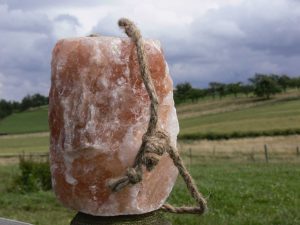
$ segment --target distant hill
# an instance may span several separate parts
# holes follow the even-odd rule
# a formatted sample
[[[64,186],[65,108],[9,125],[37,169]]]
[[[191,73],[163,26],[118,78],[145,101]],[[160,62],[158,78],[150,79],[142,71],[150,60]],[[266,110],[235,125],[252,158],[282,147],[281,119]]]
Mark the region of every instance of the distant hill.
[[[258,99],[235,99],[231,98],[222,100],[212,101],[211,100],[199,102],[198,104],[188,104],[178,107],[178,114],[180,122],[180,137],[186,139],[198,139],[202,138],[213,139],[240,137],[271,136],[282,135],[300,134],[300,97],[283,97],[265,101],[258,101]]]
[[[48,125],[48,106],[40,106],[42,107],[33,108],[23,112],[19,113],[15,113],[7,117],[0,121],[0,133],[14,134],[25,133],[31,133],[48,131],[49,130]]]
[[[205,138],[207,135],[211,136],[218,135],[237,134],[241,133],[250,136],[256,134],[253,136],[288,134],[295,134],[300,133],[300,95],[296,92],[279,95],[275,98],[268,100],[262,100],[254,97],[250,98],[244,97],[235,98],[231,96],[221,99],[217,99],[208,98],[200,100],[195,103],[189,102],[177,106],[177,111],[180,123],[180,136],[183,137]],[[20,113],[15,113],[0,121],[0,133],[16,134],[19,133],[31,133],[48,131],[48,107],[45,106],[36,108]]]

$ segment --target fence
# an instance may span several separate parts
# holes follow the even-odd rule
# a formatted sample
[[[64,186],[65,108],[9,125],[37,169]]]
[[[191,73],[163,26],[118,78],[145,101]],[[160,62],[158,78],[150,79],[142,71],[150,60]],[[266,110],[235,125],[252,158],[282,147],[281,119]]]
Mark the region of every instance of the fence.
[[[35,161],[47,161],[49,158],[49,154],[47,153],[24,153],[20,154],[8,154],[0,155],[0,165],[3,164],[14,164],[19,162],[19,158],[22,157],[26,159],[32,159]]]
[[[292,162],[300,162],[300,146],[287,146],[283,149],[274,148],[266,144],[259,146],[245,148],[233,149],[229,151],[223,146],[212,146],[211,149],[201,149],[201,146],[190,147],[181,148],[180,154],[184,157],[187,164],[199,163],[199,160],[211,161],[218,160],[238,161],[257,162],[266,162],[264,163],[285,161]]]
[[[288,161],[293,162],[300,162],[300,145],[295,146],[295,145],[274,146],[274,145],[263,144],[250,146],[231,147],[222,144],[209,146],[205,145],[197,144],[181,144],[179,148],[180,149],[180,153],[184,158],[187,164],[192,164],[198,162],[198,160],[224,160],[239,161],[262,162]],[[19,160],[20,156],[27,158],[30,158],[36,161],[45,161],[49,159],[49,153],[23,153],[21,154],[10,154],[0,155],[0,164],[17,163]]]

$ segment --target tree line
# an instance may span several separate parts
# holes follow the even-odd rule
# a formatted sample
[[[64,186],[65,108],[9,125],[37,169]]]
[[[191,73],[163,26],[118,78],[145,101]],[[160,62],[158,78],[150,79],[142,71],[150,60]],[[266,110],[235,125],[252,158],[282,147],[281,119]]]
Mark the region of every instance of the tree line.
[[[236,82],[227,84],[218,82],[210,82],[208,88],[201,89],[199,88],[193,88],[191,84],[187,82],[178,84],[174,92],[174,99],[176,104],[188,101],[192,101],[193,102],[205,97],[210,96],[213,98],[222,98],[228,95],[234,95],[236,98],[239,94],[243,94],[247,96],[251,93],[259,97],[265,98],[267,99],[276,94],[282,92],[286,92],[288,88],[295,88],[300,89],[300,77],[290,77],[287,75],[265,74],[255,74],[254,76],[248,79],[249,83]],[[0,119],[1,119],[15,112],[19,112],[24,111],[30,108],[45,105],[47,105],[49,101],[49,98],[37,93],[38,94],[28,95],[19,102],[15,101],[7,101],[3,99],[0,99]]]
[[[199,88],[193,88],[191,84],[187,82],[178,84],[174,92],[174,99],[176,104],[188,101],[194,102],[202,98],[209,96],[213,98],[217,97],[221,99],[227,95],[232,95],[236,97],[240,94],[242,94],[248,97],[251,92],[256,96],[268,99],[272,96],[278,93],[286,92],[288,88],[295,88],[300,89],[300,77],[290,77],[287,75],[265,74],[257,73],[252,77],[248,79],[248,83],[239,82],[229,83],[228,84],[217,82],[210,82],[208,88],[201,89]]]
[[[20,102],[16,101],[7,101],[3,99],[0,100],[0,119],[2,119],[7,116],[15,112],[21,112],[33,107],[39,107],[37,106],[47,105],[49,101],[48,97],[46,97],[42,95],[37,93],[38,94],[29,95],[25,96]]]

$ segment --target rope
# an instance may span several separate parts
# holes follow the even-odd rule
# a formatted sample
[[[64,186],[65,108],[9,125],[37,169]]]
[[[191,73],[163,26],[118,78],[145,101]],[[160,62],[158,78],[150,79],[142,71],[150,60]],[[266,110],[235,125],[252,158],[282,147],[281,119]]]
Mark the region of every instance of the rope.
[[[117,179],[112,179],[108,184],[112,191],[115,192],[119,191],[128,185],[133,185],[142,181],[143,175],[143,165],[149,171],[153,170],[158,163],[161,157],[164,153],[168,153],[174,164],[177,167],[180,174],[182,176],[191,195],[195,200],[199,206],[193,207],[175,207],[169,204],[164,204],[161,208],[162,210],[173,213],[184,213],[203,214],[207,208],[207,204],[205,199],[202,194],[198,191],[194,181],[185,166],[177,150],[171,146],[169,137],[167,133],[157,128],[158,114],[157,115],[158,107],[158,99],[150,74],[147,62],[141,33],[134,23],[125,18],[119,20],[118,24],[132,40],[136,47],[138,59],[141,75],[151,102],[150,107],[150,118],[147,131],[143,136],[141,146],[136,157],[135,162],[132,168],[128,168],[125,176]]]

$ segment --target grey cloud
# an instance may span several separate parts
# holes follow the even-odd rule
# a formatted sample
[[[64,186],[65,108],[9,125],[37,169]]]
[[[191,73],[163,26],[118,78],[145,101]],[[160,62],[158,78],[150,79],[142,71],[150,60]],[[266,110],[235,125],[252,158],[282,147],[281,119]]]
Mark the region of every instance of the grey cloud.
[[[168,44],[169,39],[165,39],[166,47],[165,45],[166,52],[174,79],[177,83],[186,80],[190,80],[195,86],[205,86],[210,81],[216,81],[229,82],[238,80],[245,81],[256,72],[273,73],[286,73],[292,75],[298,75],[300,70],[300,65],[295,60],[300,58],[300,30],[298,25],[300,20],[300,3],[293,1],[276,0],[271,2],[254,0],[249,3],[249,1],[242,1],[239,5],[222,7],[217,9],[208,11],[204,17],[197,18],[190,26],[189,37],[182,42]]]
[[[0,5],[0,30],[3,31],[27,32],[49,33],[51,30],[51,24],[49,20],[46,16],[39,13],[25,12],[24,12],[20,10],[9,10],[9,8],[5,5]]]
[[[109,14],[101,20],[99,21],[95,27],[93,27],[91,33],[97,33],[101,35],[102,34],[108,36],[125,36],[119,27],[118,28],[117,22],[119,18],[118,15]]]
[[[53,43],[54,40],[48,36],[44,35],[35,35],[31,33],[22,33],[10,32],[6,32],[1,35],[0,40],[1,45],[4,46],[0,50],[1,57],[0,62],[0,67],[3,72],[9,69],[13,69],[17,68],[21,70],[27,71],[40,70],[38,71],[45,70],[45,58],[48,58],[49,49]]]
[[[1,32],[0,41],[1,48],[0,49],[0,73],[1,77],[0,81],[1,87],[0,94],[1,94],[0,98],[15,99],[19,99],[23,97],[27,94],[31,94],[37,92],[47,94],[49,88],[50,74],[50,64],[51,50],[55,42],[55,38],[52,34],[53,29],[51,20],[46,16],[40,13],[26,12],[19,10],[9,10],[6,6],[0,5],[1,12],[0,15],[0,28]]]
[[[213,14],[207,17],[213,21],[228,21],[235,25],[240,30],[243,35],[235,35],[236,38],[230,38],[231,43],[241,45],[260,51],[266,51],[270,53],[281,54],[288,56],[294,54],[300,54],[299,47],[300,41],[300,31],[299,26],[300,16],[299,12],[300,8],[299,2],[282,0],[276,0],[267,4],[266,1],[259,1],[255,0],[250,3],[247,1],[243,1],[243,3],[237,6],[229,7],[225,7],[217,11],[217,14]],[[213,27],[216,23],[212,23]]]
[[[63,14],[58,16],[53,20],[56,21],[66,21],[77,26],[81,25],[80,24],[78,20],[75,16],[72,16],[67,14]]]
[[[47,0],[43,1],[33,0],[23,1],[19,0],[0,0],[0,2],[8,5],[0,5],[0,28],[1,32],[0,41],[0,95],[10,99],[21,98],[28,93],[40,92],[44,94],[48,92],[50,76],[50,63],[51,51],[53,47],[61,27],[66,28],[66,32],[72,33],[81,24],[75,16],[65,14],[58,16],[52,20],[40,12],[48,8],[63,7],[86,7],[97,6],[110,3],[111,9],[105,17],[98,22],[91,32],[114,36],[126,36],[117,26],[117,21],[120,16],[127,16],[135,21],[146,38],[160,39],[170,68],[170,72],[176,84],[180,82],[189,81],[195,86],[205,87],[210,81],[230,82],[235,81],[245,81],[256,72],[271,73],[286,73],[290,75],[300,75],[300,31],[299,27],[300,15],[300,1],[292,0],[243,0],[235,4],[224,4],[217,8],[208,11],[203,16],[191,15],[193,21],[189,23],[164,22],[163,11],[159,18],[154,17],[142,19],[143,12],[139,12],[140,16],[133,14],[122,15],[123,11],[131,14],[130,7],[125,4],[120,6],[108,1],[78,1],[64,0],[55,2]]]
[[[13,9],[30,10],[40,8],[46,8],[65,7],[69,6],[76,7],[87,7],[92,6],[99,5],[100,0],[91,0],[87,1],[81,0],[61,0],[57,1],[49,0],[29,0],[23,1],[25,0],[0,0],[0,4],[5,4],[9,6],[9,8]],[[116,2],[113,0],[101,0],[101,4]]]
[[[194,18],[194,21],[190,25],[182,26],[164,27],[157,25],[155,33],[152,25],[151,30],[144,26],[140,26],[144,36],[158,39],[161,41],[175,84],[186,81],[190,81],[196,86],[205,86],[211,81],[231,82],[236,80],[245,81],[256,72],[275,73],[287,73],[291,75],[296,75],[300,69],[299,63],[292,64],[291,61],[300,56],[300,30],[297,25],[300,20],[300,8],[298,2],[287,0],[274,0],[271,5],[267,0],[254,0],[250,1],[244,0],[235,5],[228,5],[210,10],[203,16]],[[123,33],[116,27],[117,15],[109,14],[93,28],[93,32],[97,32],[101,34],[119,36]]]
[[[46,95],[48,94],[49,83],[41,79],[38,79],[33,82],[30,80],[22,77],[10,75],[4,75],[0,73],[0,98],[4,98],[10,100],[19,100],[23,98],[24,96],[28,94],[39,93]],[[39,72],[38,74],[33,75],[40,76]]]
[[[0,98],[13,99],[20,99],[27,94],[32,94],[38,92],[47,95],[50,84],[50,70],[51,52],[57,39],[55,31],[60,24],[69,24],[71,30],[72,27],[81,26],[77,18],[71,15],[64,14],[58,16],[51,21],[46,15],[39,12],[12,9],[6,5],[0,5],[0,31],[1,29],[0,42],[1,47],[0,50]]]

